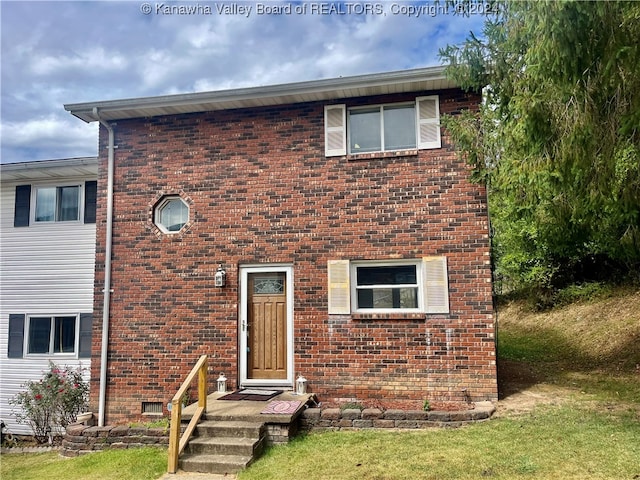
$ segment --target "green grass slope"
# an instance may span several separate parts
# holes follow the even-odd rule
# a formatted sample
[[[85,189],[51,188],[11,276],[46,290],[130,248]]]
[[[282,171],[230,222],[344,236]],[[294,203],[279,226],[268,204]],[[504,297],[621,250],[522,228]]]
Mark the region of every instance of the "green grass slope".
[[[499,379],[502,391],[508,391],[515,383],[530,382],[543,382],[577,388],[582,392],[598,395],[602,400],[640,402],[640,289],[627,287],[592,298],[542,312],[530,311],[525,302],[513,301],[500,307],[498,313],[498,337]]]

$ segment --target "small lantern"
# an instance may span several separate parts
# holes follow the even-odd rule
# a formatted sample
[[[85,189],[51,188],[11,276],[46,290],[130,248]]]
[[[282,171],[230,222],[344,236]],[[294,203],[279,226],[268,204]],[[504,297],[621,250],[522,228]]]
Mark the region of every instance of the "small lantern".
[[[221,263],[215,273],[214,278],[214,282],[216,287],[224,287],[226,283],[226,272],[223,268]]]
[[[303,395],[307,393],[307,379],[305,378],[301,375],[299,375],[296,381],[296,394],[299,395]]]
[[[226,391],[226,383],[227,379],[222,372],[220,375],[217,380],[217,391],[220,393],[225,393]]]

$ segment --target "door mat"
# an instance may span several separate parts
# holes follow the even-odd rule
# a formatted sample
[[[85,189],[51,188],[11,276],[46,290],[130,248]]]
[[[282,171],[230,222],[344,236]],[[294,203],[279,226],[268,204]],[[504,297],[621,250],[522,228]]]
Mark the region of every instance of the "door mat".
[[[268,390],[246,389],[242,389],[231,393],[219,398],[219,400],[227,400],[238,401],[242,400],[259,401],[267,401],[284,392],[281,390]]]
[[[299,407],[301,403],[300,401],[271,401],[263,411],[261,411],[261,414],[293,414]]]

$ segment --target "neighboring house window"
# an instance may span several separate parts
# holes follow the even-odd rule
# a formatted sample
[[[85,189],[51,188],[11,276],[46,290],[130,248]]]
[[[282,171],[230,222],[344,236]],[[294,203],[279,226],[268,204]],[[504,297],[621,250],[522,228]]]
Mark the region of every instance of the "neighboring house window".
[[[92,313],[82,313],[78,315],[37,315],[9,314],[8,358],[19,358],[29,355],[69,355],[86,358],[91,356],[92,329]]]
[[[162,199],[157,205],[154,212],[155,224],[165,233],[174,233],[179,232],[188,221],[189,217],[189,208],[182,198],[178,196],[169,196]]]
[[[330,156],[364,153],[394,151],[413,149],[432,149],[441,147],[439,117],[439,96],[418,97],[415,102],[348,108],[343,104],[325,106],[325,155]]]
[[[364,261],[334,260],[328,262],[328,301],[330,314],[370,313],[449,313],[448,292],[448,285],[446,257],[425,257],[427,258],[398,261]]]
[[[56,222],[81,221],[81,211],[84,210],[84,224],[96,224],[97,186],[97,181],[88,181],[81,185],[46,186],[18,185],[15,191],[14,220],[14,227],[28,227],[32,221],[43,224]],[[84,204],[81,203],[84,196]]]
[[[80,208],[80,187],[76,185],[74,186],[46,187],[38,187],[36,190],[35,222],[49,222],[78,221]]]
[[[36,316],[29,317],[27,341],[27,354],[74,354],[76,346],[76,332],[77,316],[56,316],[52,317]]]

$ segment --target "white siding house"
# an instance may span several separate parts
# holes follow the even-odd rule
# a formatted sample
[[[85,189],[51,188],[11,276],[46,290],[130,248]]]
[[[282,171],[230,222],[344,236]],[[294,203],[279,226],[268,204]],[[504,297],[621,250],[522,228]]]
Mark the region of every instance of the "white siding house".
[[[0,166],[1,179],[0,202],[0,417],[7,425],[9,432],[17,434],[32,434],[27,425],[17,423],[9,401],[27,380],[39,380],[47,368],[50,360],[61,366],[80,366],[87,369],[83,375],[88,379],[91,362],[91,336],[96,234],[95,215],[98,165],[96,158],[74,158],[68,159],[6,164]]]

